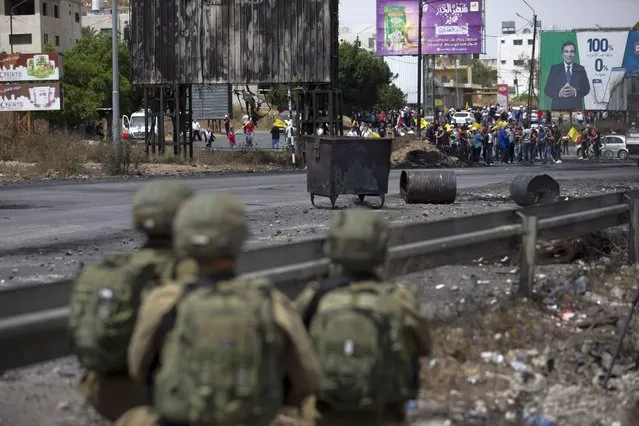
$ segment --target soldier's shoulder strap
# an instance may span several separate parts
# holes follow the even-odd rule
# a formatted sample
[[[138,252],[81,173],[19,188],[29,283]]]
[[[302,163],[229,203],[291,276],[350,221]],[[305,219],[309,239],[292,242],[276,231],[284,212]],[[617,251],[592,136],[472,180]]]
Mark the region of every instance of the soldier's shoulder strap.
[[[152,337],[149,350],[152,355],[152,360],[148,369],[143,376],[147,385],[147,389],[152,390],[153,388],[155,373],[161,365],[161,353],[167,334],[174,328],[177,318],[178,307],[181,301],[190,293],[195,290],[204,286],[209,286],[214,285],[218,282],[229,279],[234,278],[234,276],[228,276],[215,276],[203,278],[201,277],[184,285],[181,294],[172,306],[162,317],[155,332]]]
[[[302,317],[305,328],[308,328],[312,319],[317,311],[320,302],[323,297],[332,291],[346,286],[353,282],[351,278],[343,276],[333,277],[320,281],[317,289],[309,303]]]

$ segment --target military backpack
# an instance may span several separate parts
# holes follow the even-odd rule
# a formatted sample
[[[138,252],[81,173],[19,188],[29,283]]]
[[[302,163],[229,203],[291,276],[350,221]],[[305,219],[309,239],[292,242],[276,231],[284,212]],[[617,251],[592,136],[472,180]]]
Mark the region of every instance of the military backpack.
[[[144,249],[130,254],[112,254],[82,269],[75,281],[70,303],[69,326],[73,349],[81,365],[89,370],[103,374],[127,372],[127,351],[136,321],[138,309],[145,294],[166,278],[170,278],[176,273],[178,262],[169,251],[163,251],[152,249]]]
[[[392,297],[393,287],[379,282],[367,281],[349,284],[347,280],[338,285],[330,284],[319,290],[311,302],[304,318],[321,363],[323,375],[317,401],[337,411],[372,412],[383,410],[386,404],[405,401],[413,395],[414,364],[407,349],[403,328],[402,308],[396,297]]]
[[[152,380],[152,398],[154,410],[165,420],[171,422],[194,424],[243,425],[268,426],[277,415],[282,403],[282,376],[279,368],[276,341],[276,327],[270,283],[232,279],[214,282],[204,280],[185,287],[184,293],[173,309],[165,315],[154,339],[155,352],[162,352],[164,337],[171,329],[174,333],[175,346],[168,350],[172,353],[165,365],[160,365]]]

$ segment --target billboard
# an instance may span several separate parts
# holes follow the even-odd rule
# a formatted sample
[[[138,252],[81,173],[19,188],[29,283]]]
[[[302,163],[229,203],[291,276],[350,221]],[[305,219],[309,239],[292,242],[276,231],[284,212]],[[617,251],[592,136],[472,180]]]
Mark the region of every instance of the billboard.
[[[497,84],[497,97],[496,102],[502,107],[506,109],[508,109],[509,105],[508,106],[509,96],[509,85],[507,84]]]
[[[34,54],[0,54],[0,83],[26,81],[52,81],[59,80],[61,75],[61,66],[60,62],[61,56],[57,53],[36,53]]]
[[[52,111],[61,110],[62,106],[62,99],[59,82],[53,82],[49,83],[33,83],[11,84],[0,84],[0,112],[16,112],[39,111]]]
[[[474,54],[482,53],[483,37],[483,0],[441,0],[425,6],[422,24],[422,54]],[[413,0],[377,0],[377,55],[382,56],[395,56],[418,55],[419,7],[419,1]]]
[[[586,31],[582,32],[541,32],[540,80],[540,108],[544,110],[625,110],[627,102],[622,85],[626,76],[633,75],[639,77],[639,32],[615,31]]]

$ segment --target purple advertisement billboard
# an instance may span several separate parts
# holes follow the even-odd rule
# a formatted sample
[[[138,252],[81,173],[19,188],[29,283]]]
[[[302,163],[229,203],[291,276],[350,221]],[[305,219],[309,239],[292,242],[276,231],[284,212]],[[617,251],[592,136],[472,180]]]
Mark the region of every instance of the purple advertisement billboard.
[[[483,0],[438,0],[430,2],[427,0],[424,9],[422,25],[422,54],[463,54],[482,53],[483,11]],[[392,56],[417,55],[418,42],[419,0],[377,0],[377,54],[381,56]]]

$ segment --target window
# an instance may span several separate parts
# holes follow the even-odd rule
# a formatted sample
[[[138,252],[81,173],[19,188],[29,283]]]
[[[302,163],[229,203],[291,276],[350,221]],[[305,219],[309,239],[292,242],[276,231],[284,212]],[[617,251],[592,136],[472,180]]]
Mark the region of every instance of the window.
[[[501,60],[501,64],[504,65],[506,65],[507,61],[505,60]]]
[[[78,23],[80,22],[80,16],[79,12],[75,12],[75,22]]]
[[[513,62],[515,66],[524,66],[524,60],[522,59],[518,59],[520,60],[514,60]]]
[[[60,46],[60,37],[56,35],[55,38],[55,46]]]
[[[112,32],[112,29],[110,28],[102,28],[104,29],[100,29],[100,34],[106,36],[111,36]]]
[[[513,40],[513,45],[523,45],[523,40],[521,39],[517,39]]]
[[[533,45],[533,39],[529,39],[528,41],[528,45]]]
[[[42,15],[44,16],[48,16],[48,6],[46,2],[43,2],[42,5]]]
[[[54,5],[53,13],[54,17],[55,18],[59,18],[59,9],[58,5]]]
[[[24,45],[31,44],[32,42],[32,34],[28,33],[29,34],[10,34],[10,44],[13,45]]]
[[[28,0],[24,1],[20,0],[4,0],[4,7],[5,15],[7,16],[14,15],[12,16],[27,15],[35,15],[36,11],[35,4],[35,0]]]
[[[43,44],[48,44],[49,42],[49,38],[48,34],[44,33],[43,36]]]

